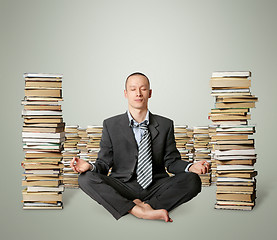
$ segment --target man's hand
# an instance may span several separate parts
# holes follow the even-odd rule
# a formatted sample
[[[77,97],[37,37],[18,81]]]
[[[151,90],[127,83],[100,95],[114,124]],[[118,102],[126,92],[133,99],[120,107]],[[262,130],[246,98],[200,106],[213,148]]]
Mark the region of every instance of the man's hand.
[[[189,167],[189,171],[192,172],[199,174],[204,174],[208,172],[209,172],[210,166],[210,164],[206,161],[202,161],[195,163]]]
[[[77,157],[75,157],[71,160],[70,165],[71,169],[72,168],[74,172],[77,172],[82,173],[87,171],[91,169],[91,165],[87,162]]]

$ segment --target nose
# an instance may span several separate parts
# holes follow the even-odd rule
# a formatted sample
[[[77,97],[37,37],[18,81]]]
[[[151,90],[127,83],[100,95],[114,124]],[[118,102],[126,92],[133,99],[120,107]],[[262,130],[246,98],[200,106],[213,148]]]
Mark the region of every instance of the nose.
[[[138,89],[136,91],[136,95],[138,96],[142,96],[141,91],[142,90]]]

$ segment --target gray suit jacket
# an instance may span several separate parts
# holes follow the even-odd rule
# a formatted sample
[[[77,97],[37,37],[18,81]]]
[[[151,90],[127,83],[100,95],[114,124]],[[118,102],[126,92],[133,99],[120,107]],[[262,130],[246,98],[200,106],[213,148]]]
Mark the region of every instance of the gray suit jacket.
[[[110,168],[112,168],[111,176],[119,179],[124,182],[127,182],[135,172],[138,156],[138,148],[132,128],[129,125],[129,121],[127,112],[104,120],[103,127],[102,138],[100,144],[100,150],[95,164],[97,172],[107,175]],[[173,173],[184,172],[188,163],[181,160],[180,154],[176,147],[174,135],[174,130],[173,121],[167,118],[149,113],[149,128],[152,140],[152,152],[153,174],[153,178],[156,179],[168,176],[165,170],[165,166],[169,172]]]

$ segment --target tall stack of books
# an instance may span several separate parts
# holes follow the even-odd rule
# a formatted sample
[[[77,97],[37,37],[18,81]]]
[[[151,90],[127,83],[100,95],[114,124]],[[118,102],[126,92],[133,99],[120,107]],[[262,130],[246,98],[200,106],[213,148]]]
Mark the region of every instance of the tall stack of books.
[[[103,127],[101,126],[88,126],[86,131],[89,138],[89,140],[87,144],[88,155],[89,159],[88,160],[92,162],[95,162],[97,158],[99,150],[100,150],[100,142],[102,135],[102,131]]]
[[[203,126],[205,127],[195,127],[193,128],[194,146],[194,163],[196,163],[204,160],[210,163],[211,163],[211,159],[210,155],[211,151],[209,143],[210,145],[209,127],[207,126]],[[201,178],[202,186],[210,186],[211,184],[211,172],[204,174],[199,174],[200,178]]]
[[[56,74],[24,73],[25,83],[25,96],[21,104],[25,106],[22,114],[24,121],[22,136],[23,140],[23,149],[25,152],[25,158],[21,165],[24,169],[22,185],[26,187],[22,192],[23,196],[23,209],[62,209],[62,193],[64,189],[62,182],[61,172],[63,168],[62,159],[62,150],[65,137],[61,106],[59,101],[62,101],[62,74]]]
[[[63,162],[64,166],[63,171],[63,183],[66,189],[67,188],[77,188],[79,187],[78,182],[78,178],[79,174],[73,171],[71,167],[70,166],[70,161],[74,158],[72,157],[77,157],[80,152],[81,151],[77,149],[77,144],[79,143],[80,139],[79,135],[78,134],[78,125],[66,125],[65,128],[65,135],[64,150],[62,151],[63,157]]]
[[[216,134],[212,136],[212,142],[216,142],[213,153],[217,166],[217,191],[216,195],[217,201],[214,208],[219,209],[251,210],[255,206],[256,190],[256,181],[255,177],[257,173],[254,168],[256,157],[254,146],[254,139],[248,137],[255,132],[255,127],[247,124],[250,117],[250,108],[255,107],[255,102],[259,99],[250,93],[251,80],[249,79],[251,72],[214,72],[210,82],[212,89],[212,95],[215,96],[215,108],[211,110],[209,117],[213,122],[213,124],[217,124]]]
[[[181,159],[185,161],[189,161],[189,154],[188,156],[189,151],[186,147],[186,145],[189,141],[190,139],[187,134],[187,126],[175,126],[174,129],[174,133],[175,137],[176,145],[177,148],[180,153],[181,157]]]

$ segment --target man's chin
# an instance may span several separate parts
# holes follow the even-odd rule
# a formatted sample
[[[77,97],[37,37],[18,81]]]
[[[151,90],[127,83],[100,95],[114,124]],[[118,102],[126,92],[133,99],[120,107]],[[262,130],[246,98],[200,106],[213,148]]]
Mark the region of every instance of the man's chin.
[[[142,110],[147,109],[147,106],[143,105],[139,104],[141,105],[134,105],[131,107],[138,110]]]

